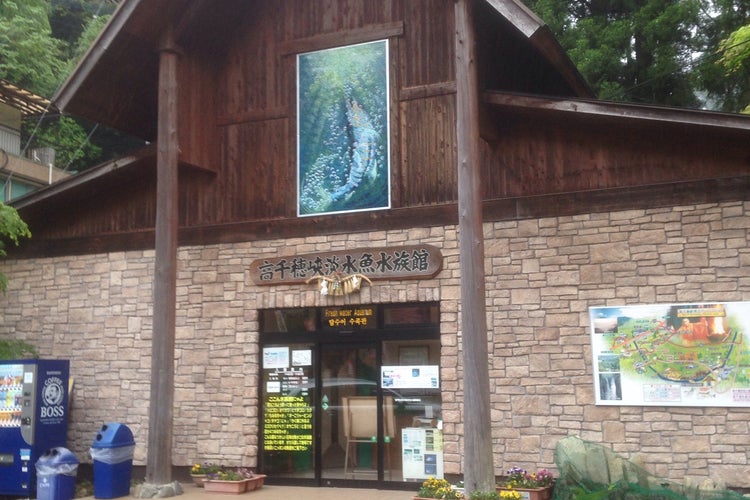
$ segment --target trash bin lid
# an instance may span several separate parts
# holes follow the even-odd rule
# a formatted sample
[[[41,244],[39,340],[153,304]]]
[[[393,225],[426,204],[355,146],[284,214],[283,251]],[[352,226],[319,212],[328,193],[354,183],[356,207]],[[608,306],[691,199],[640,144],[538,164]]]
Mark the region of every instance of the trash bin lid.
[[[54,447],[45,451],[36,462],[37,465],[44,465],[52,467],[59,465],[64,465],[71,464],[78,465],[79,462],[74,453],[63,447]]]
[[[135,443],[132,432],[126,425],[119,423],[105,423],[96,435],[91,448],[111,448],[124,446],[135,445]]]

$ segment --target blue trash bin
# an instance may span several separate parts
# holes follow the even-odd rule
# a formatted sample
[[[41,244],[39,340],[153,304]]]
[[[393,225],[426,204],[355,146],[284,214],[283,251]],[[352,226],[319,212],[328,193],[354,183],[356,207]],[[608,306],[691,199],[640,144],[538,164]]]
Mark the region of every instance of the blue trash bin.
[[[36,487],[38,500],[71,500],[75,498],[76,476],[79,462],[74,454],[69,450],[63,447],[55,447],[44,452],[37,461],[35,465],[37,478]]]
[[[93,461],[94,485],[94,497],[98,499],[110,499],[129,495],[132,470],[132,465],[135,442],[131,430],[123,424],[117,423],[105,423],[96,435],[90,451]]]

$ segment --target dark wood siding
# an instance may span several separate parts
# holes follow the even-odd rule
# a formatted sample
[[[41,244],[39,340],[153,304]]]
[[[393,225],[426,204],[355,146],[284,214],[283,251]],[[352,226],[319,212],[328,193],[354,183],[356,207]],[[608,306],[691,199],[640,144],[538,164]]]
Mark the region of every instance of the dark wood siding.
[[[485,144],[487,157],[485,193],[486,199],[529,196],[652,185],[748,175],[750,171],[750,154],[742,145],[741,137],[748,132],[720,130],[704,127],[652,122],[631,123],[626,120],[593,117],[557,116],[539,113],[499,113],[495,120],[504,124],[502,133],[494,140]]]
[[[450,94],[405,101],[401,102],[400,147],[403,156],[397,180],[404,199],[403,206],[426,205],[455,202],[457,198],[457,179],[455,131],[455,94]]]
[[[288,1],[262,5],[244,14],[236,35],[230,40],[217,81],[216,106],[221,139],[220,165],[216,180],[205,185],[203,191],[192,192],[184,223],[188,226],[258,220],[293,218],[296,214],[296,57],[299,52],[390,37],[392,111],[391,124],[393,207],[437,204],[455,201],[455,93],[453,81],[453,10],[451,1],[415,0],[396,2],[374,2],[364,0],[337,2]],[[206,213],[190,207],[206,197],[216,199],[216,203],[203,203]],[[207,55],[191,54],[192,58],[207,59]],[[399,36],[389,36],[394,30]]]
[[[456,95],[454,73],[454,0],[284,0],[262,1],[228,1],[212,4],[211,13],[191,12],[190,19],[209,18],[199,31],[182,31],[179,79],[180,201],[181,242],[194,244],[278,236],[454,223],[457,197],[456,136]],[[747,149],[747,131],[644,119],[632,120],[617,116],[604,117],[506,105],[508,98],[482,101],[481,145],[483,181],[488,217],[513,218],[724,198],[706,195],[697,184],[668,191],[663,186],[691,181],[727,178],[730,191],[741,192],[750,170]],[[298,53],[381,39],[390,40],[392,210],[306,218],[296,218],[296,57]],[[80,252],[152,245],[155,208],[155,159],[138,160],[138,167],[121,174],[112,172],[60,196],[52,196],[21,210],[35,236],[26,248],[75,248]],[[565,95],[565,84],[549,63],[511,24],[482,1],[477,26],[480,89]],[[126,63],[145,71],[156,71],[151,60]],[[619,190],[608,199],[602,190],[632,188],[625,200]],[[138,103],[156,112],[152,93]],[[649,199],[648,192],[660,192],[658,201]]]

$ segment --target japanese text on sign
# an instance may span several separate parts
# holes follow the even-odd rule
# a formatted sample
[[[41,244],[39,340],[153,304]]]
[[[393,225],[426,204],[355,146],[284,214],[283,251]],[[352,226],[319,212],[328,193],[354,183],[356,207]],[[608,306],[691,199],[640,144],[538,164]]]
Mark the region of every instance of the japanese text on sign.
[[[250,268],[251,279],[258,285],[267,285],[283,283],[303,282],[315,276],[327,276],[333,273],[354,274],[363,274],[372,279],[415,277],[431,277],[439,272],[442,264],[439,249],[429,245],[413,245],[393,248],[370,248],[263,259],[259,259],[253,262]]]
[[[265,402],[264,423],[264,449],[271,451],[309,451],[312,446],[312,408],[302,396],[269,396]]]

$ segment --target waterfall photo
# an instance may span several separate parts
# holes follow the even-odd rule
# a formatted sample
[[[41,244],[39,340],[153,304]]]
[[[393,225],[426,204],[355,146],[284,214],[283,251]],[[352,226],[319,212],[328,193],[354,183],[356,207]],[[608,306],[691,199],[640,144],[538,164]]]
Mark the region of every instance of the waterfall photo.
[[[299,55],[297,61],[297,102],[298,216],[304,216],[390,208],[390,195],[388,85],[388,41],[378,41],[318,51]]]

